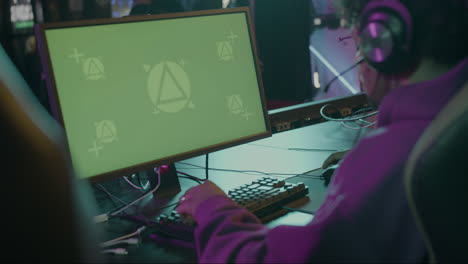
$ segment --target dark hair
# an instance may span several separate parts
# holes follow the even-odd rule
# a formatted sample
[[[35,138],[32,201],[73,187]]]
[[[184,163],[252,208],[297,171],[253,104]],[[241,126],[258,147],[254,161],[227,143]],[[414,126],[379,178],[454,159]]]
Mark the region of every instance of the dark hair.
[[[414,29],[414,47],[413,51],[418,53],[417,56],[433,58],[438,63],[443,64],[452,65],[467,57],[468,53],[468,37],[466,37],[468,25],[468,0],[400,0],[408,9],[413,17]],[[357,23],[363,9],[371,0],[335,0],[339,7],[344,18],[353,24]]]

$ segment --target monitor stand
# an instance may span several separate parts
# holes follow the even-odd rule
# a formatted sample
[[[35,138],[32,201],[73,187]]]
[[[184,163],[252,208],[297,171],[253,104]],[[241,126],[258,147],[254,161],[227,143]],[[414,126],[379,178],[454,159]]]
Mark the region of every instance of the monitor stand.
[[[162,173],[160,177],[161,183],[159,187],[153,195],[153,198],[161,198],[172,197],[179,193],[181,189],[178,176],[177,177],[177,172],[174,164],[168,165],[168,170]],[[150,183],[150,190],[152,190],[157,186],[158,182],[158,177],[156,173],[153,169],[145,171],[146,176]]]

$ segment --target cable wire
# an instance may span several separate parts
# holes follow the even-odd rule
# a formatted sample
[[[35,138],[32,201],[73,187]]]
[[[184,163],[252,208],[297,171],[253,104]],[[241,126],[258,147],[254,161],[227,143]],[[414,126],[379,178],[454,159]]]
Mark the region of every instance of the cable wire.
[[[119,244],[136,245],[140,243],[139,239],[135,238],[127,238],[129,239],[115,240],[117,241],[108,242],[103,246],[100,247],[105,247],[114,246]]]
[[[136,189],[141,191],[143,188],[139,186],[136,185],[130,181],[127,177],[128,176],[123,176],[123,179],[131,186]]]
[[[117,238],[104,242],[99,245],[102,247],[107,247],[113,245],[118,241],[129,238],[135,236],[140,235],[146,228],[146,226],[141,226],[143,227],[140,227],[134,232]]]
[[[122,200],[116,196],[110,193],[105,187],[100,184],[95,185],[102,191],[105,192],[110,199],[113,203],[116,208],[110,210],[106,213],[99,215],[95,216],[95,222],[97,223],[104,222],[108,220],[109,216],[115,216],[111,213],[114,212],[112,211],[119,210],[124,207],[128,207],[129,205],[130,204]],[[118,201],[124,205],[118,207],[112,199],[112,198]],[[132,205],[130,206],[135,206],[136,208],[136,205]]]
[[[205,170],[206,180],[208,180],[209,176],[209,164],[208,166],[209,162],[209,155],[207,152],[205,162]]]
[[[276,177],[285,176],[302,176],[302,175],[311,177],[315,177],[319,178],[319,176],[314,175],[310,175],[298,173],[295,174],[291,173],[271,173],[253,170],[237,170],[225,169],[213,168],[209,168],[209,170],[218,171],[229,172],[244,173],[249,174],[247,173],[252,173],[264,175],[269,176],[278,176]],[[178,162],[178,163],[195,167],[201,169],[206,169],[205,167],[193,164],[182,162]]]
[[[109,192],[103,187],[101,186],[97,186],[99,187],[98,189],[106,194],[106,195],[115,207],[117,207],[118,206],[113,199],[113,198]]]
[[[128,253],[128,251],[124,248],[114,248],[112,249],[108,249],[100,251],[103,254],[107,254],[109,253],[117,255],[127,255]]]
[[[379,111],[375,111],[368,114],[362,115],[363,116],[344,118],[339,119],[335,118],[332,118],[324,114],[324,112],[323,112],[325,108],[330,106],[334,107],[334,106],[330,104],[325,104],[327,105],[322,106],[320,110],[320,113],[323,118],[329,121],[342,122],[349,122],[354,121],[373,116],[379,113]]]
[[[116,196],[110,193],[103,185],[99,184],[95,185],[101,190],[107,194],[109,196],[107,197],[113,198],[121,203],[125,205],[128,205],[128,203],[122,200]],[[115,203],[113,204],[117,206]],[[113,201],[112,198],[111,200]]]
[[[282,208],[293,212],[299,212],[307,214],[314,215],[315,213],[316,212],[311,212],[306,210],[294,208],[288,207],[286,206],[282,206]]]
[[[348,129],[355,130],[361,130],[363,128],[367,128],[372,126],[375,124],[371,124],[363,126],[358,125],[358,127],[353,127],[348,125],[344,122],[341,122],[342,126]]]
[[[178,174],[182,174],[177,177],[189,179],[194,181],[198,183],[198,184],[202,184],[204,180],[205,179],[201,179],[197,177],[184,172],[178,171],[177,172]]]
[[[337,80],[337,79],[351,70],[357,66],[364,61],[364,60],[363,56],[362,58],[359,58],[357,62],[356,62],[348,68],[341,72],[337,75],[334,76],[327,84],[324,89],[325,94],[329,89],[332,83]]]
[[[154,189],[150,191],[143,195],[139,198],[130,203],[126,206],[115,212],[110,214],[110,216],[114,216],[125,210],[129,207],[141,200],[145,198],[156,191],[159,187],[161,183],[161,179],[160,175],[159,168],[155,168],[154,170],[156,173],[158,177],[158,182]]]

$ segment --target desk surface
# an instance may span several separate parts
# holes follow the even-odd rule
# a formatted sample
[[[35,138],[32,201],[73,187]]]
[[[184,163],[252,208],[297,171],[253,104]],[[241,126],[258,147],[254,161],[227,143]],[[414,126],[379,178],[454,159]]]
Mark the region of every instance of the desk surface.
[[[274,177],[284,179],[288,182],[304,182],[309,188],[309,201],[298,208],[311,212],[316,211],[325,198],[326,190],[323,181],[306,175],[321,175],[322,170],[320,168],[324,160],[334,151],[351,147],[361,135],[360,131],[343,128],[340,123],[327,122],[319,124],[275,134],[270,138],[260,140],[209,154],[209,178],[226,191],[265,176],[259,173],[247,172],[245,171],[257,171],[269,173]],[[128,255],[122,256],[111,256],[111,262],[179,262],[184,263],[197,261],[195,251],[154,242],[148,237],[151,232],[144,232],[141,237],[142,241],[140,245],[127,247]],[[180,180],[182,191],[173,197],[158,200],[150,198],[144,201],[137,210],[149,217],[154,217],[172,208],[158,210],[161,206],[173,204],[189,188],[198,184],[195,182],[181,178]],[[104,230],[105,239],[111,239],[134,232],[141,225],[133,222],[116,218],[112,218],[107,222],[99,224]],[[205,178],[205,170],[191,165],[205,166],[205,155],[176,163],[176,169],[201,178]],[[298,212],[291,212],[286,215],[270,222],[266,225],[273,227],[279,225],[303,225],[309,222],[314,216]],[[141,194],[121,180],[110,192],[119,197],[123,189],[127,189],[125,195],[130,202]],[[97,199],[100,210],[104,211],[109,210],[109,198],[104,198],[101,193],[101,199]],[[236,171],[221,171],[216,169],[227,169]]]

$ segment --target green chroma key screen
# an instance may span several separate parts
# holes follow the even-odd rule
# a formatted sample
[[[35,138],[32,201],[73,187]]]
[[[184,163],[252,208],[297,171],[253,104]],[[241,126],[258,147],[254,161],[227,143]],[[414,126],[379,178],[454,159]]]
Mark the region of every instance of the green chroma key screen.
[[[49,65],[55,81],[54,86],[56,101],[65,128],[74,167],[80,178],[88,178],[151,163],[198,155],[215,150],[271,135],[263,100],[263,93],[256,69],[256,59],[249,29],[247,12],[201,14],[193,13],[189,16],[151,19],[121,20],[95,25],[75,25],[67,27],[46,27],[42,30],[50,60]]]

